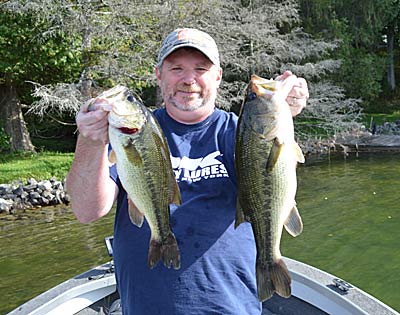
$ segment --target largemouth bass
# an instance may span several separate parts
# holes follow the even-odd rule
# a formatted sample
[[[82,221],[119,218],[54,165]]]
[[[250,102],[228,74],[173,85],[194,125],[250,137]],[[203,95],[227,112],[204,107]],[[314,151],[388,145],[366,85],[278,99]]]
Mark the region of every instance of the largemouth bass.
[[[303,224],[296,206],[295,197],[297,188],[296,169],[297,162],[304,162],[304,157],[299,146],[294,139],[294,130],[292,116],[288,105],[278,93],[274,94],[279,82],[266,79],[253,75],[249,84],[245,101],[243,102],[239,118],[236,137],[235,163],[238,180],[238,197],[235,228],[245,220],[251,223],[257,249],[256,264],[256,277],[259,301],[264,301],[271,297],[275,292],[284,297],[289,297],[291,293],[291,277],[280,253],[280,243],[283,225],[292,236],[297,236],[302,232]]]
[[[109,137],[112,148],[109,158],[110,162],[115,163],[121,183],[128,196],[128,208],[131,221],[136,225],[141,227],[145,217],[151,229],[151,236],[148,255],[148,265],[152,269],[161,259],[166,267],[180,269],[180,254],[175,237],[170,227],[170,212],[169,203],[181,204],[181,195],[172,168],[168,144],[161,128],[151,112],[142,104],[132,96],[127,88],[122,86],[117,86],[98,95],[98,99],[105,99],[112,105],[108,116],[109,126]]]

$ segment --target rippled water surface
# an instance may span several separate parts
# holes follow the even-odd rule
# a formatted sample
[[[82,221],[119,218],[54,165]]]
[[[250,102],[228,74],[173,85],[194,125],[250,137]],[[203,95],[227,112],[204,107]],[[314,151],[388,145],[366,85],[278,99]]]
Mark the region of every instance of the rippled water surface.
[[[315,266],[346,280],[386,303],[400,312],[400,159],[397,154],[380,154],[370,155],[364,154],[359,156],[313,159],[309,158],[304,166],[299,166],[297,203],[304,222],[304,231],[299,237],[293,238],[284,232],[281,248],[284,255]],[[6,313],[32,297],[73,276],[108,260],[103,241],[104,237],[112,234],[113,224],[113,213],[95,223],[84,225],[78,222],[66,206],[44,208],[19,214],[18,216],[0,216],[0,314]]]

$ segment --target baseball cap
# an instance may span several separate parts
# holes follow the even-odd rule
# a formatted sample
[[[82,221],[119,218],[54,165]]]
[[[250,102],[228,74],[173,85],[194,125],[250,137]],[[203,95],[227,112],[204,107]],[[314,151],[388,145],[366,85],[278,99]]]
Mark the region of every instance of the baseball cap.
[[[160,67],[167,56],[177,49],[185,47],[191,47],[196,49],[203,53],[207,57],[208,57],[213,64],[219,67],[220,65],[219,55],[218,48],[213,38],[208,34],[204,32],[197,29],[189,28],[178,28],[169,34],[164,40],[159,51],[158,56],[158,61],[157,66]]]

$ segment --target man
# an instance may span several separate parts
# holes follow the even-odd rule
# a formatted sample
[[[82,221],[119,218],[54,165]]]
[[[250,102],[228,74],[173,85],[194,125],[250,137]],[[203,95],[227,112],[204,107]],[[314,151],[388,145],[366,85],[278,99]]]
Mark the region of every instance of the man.
[[[76,118],[80,134],[78,138],[74,161],[67,179],[67,188],[72,200],[72,208],[80,222],[90,222],[107,214],[117,199],[117,208],[114,230],[114,257],[117,281],[124,315],[185,314],[261,314],[261,306],[257,298],[255,275],[255,245],[250,223],[242,224],[235,230],[234,225],[236,201],[236,177],[234,167],[234,153],[237,116],[215,108],[215,101],[222,74],[217,46],[209,35],[196,29],[178,29],[169,34],[161,46],[155,71],[166,107],[155,111],[155,115],[164,131],[170,148],[173,167],[182,194],[182,206],[171,208],[171,224],[179,245],[181,257],[181,266],[179,270],[167,269],[161,262],[151,271],[147,265],[147,254],[150,229],[146,223],[139,229],[131,223],[128,215],[126,193],[119,182],[115,167],[109,168],[108,157],[107,112],[100,109],[89,113],[84,105]],[[283,88],[276,93],[284,93],[294,115],[298,114],[306,104],[308,93],[307,85],[304,79],[297,78],[288,71],[278,78],[283,81]],[[107,100],[96,99],[97,105]]]

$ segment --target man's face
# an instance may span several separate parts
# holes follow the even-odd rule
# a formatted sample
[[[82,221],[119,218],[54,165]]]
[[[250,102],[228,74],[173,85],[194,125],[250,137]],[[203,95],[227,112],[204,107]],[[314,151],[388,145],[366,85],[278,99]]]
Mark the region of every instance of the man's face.
[[[181,48],[169,55],[163,62],[161,69],[156,69],[156,73],[158,81],[165,104],[167,108],[171,106],[181,111],[190,112],[203,107],[207,107],[214,108],[215,99],[217,94],[217,90],[221,81],[222,69],[216,66],[204,55],[200,51],[190,48]]]

